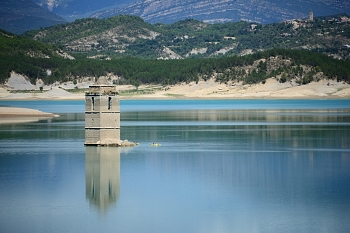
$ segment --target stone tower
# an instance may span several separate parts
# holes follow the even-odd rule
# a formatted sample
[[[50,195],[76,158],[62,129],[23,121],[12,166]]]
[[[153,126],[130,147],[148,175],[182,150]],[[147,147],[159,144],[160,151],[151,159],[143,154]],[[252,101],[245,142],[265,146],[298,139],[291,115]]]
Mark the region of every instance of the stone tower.
[[[310,10],[309,15],[309,21],[313,21],[314,17],[313,15],[313,11]]]
[[[85,139],[86,137],[85,145],[102,146],[120,146],[122,142],[121,143],[120,136],[120,105],[118,92],[116,90],[116,86],[112,85],[104,84],[97,84],[89,87],[89,91],[85,93]]]

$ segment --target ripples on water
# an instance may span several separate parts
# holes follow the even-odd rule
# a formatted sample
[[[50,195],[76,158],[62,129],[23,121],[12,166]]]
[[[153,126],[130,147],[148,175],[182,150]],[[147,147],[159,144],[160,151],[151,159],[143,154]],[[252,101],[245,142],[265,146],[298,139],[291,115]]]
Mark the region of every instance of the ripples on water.
[[[127,232],[348,232],[350,228],[350,100],[295,100],[291,101],[275,100],[184,101],[175,100],[171,101],[122,101],[122,139],[140,142],[139,146],[132,148],[84,147],[84,101],[2,101],[0,105],[35,107],[42,111],[60,113],[61,117],[43,121],[19,124],[0,125],[0,232],[108,232],[112,231]],[[150,146],[154,141],[162,145],[156,147]]]

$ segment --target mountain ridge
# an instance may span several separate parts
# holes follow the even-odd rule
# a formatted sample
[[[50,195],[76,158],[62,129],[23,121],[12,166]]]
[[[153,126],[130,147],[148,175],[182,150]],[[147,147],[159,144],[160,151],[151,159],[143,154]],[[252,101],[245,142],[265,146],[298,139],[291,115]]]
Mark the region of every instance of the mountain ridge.
[[[346,0],[339,0],[335,1],[327,0],[298,0],[294,1],[288,0],[281,1],[273,0],[263,0],[259,1],[251,0],[168,0],[161,1],[155,0],[145,0],[136,2],[133,0],[121,0],[117,2],[110,0],[97,1],[91,0],[82,1],[78,0],[0,0],[0,28],[17,34],[21,34],[25,31],[41,28],[63,23],[77,19],[90,17],[95,18],[106,18],[122,14],[139,16],[149,23],[164,23],[169,24],[186,19],[195,19],[207,23],[219,23],[244,21],[265,24],[294,19],[307,18],[310,10],[314,12],[315,17],[323,15],[333,15],[339,13],[350,13],[350,2]]]
[[[305,49],[322,53],[342,59],[349,59],[350,31],[350,19],[348,15],[340,15],[325,17],[317,17],[313,20],[292,20],[281,23],[267,24],[260,24],[245,22],[209,24],[194,19],[182,20],[172,24],[149,24],[139,17],[122,15],[104,19],[83,19],[73,22],[44,29],[27,32],[25,35],[31,38],[60,46],[71,52],[82,52],[91,57],[102,57],[107,58],[132,56],[153,59],[177,59],[189,57],[211,57],[237,55],[242,55],[274,48],[280,48]]]
[[[171,60],[154,60],[129,57],[114,59],[93,59],[84,57],[81,53],[66,53],[56,46],[49,45],[26,37],[13,35],[0,30],[0,83],[4,84],[13,72],[25,76],[33,84],[58,85],[69,82],[72,90],[79,91],[77,84],[88,81],[92,81],[99,77],[104,76],[112,82],[119,85],[127,84],[135,86],[137,91],[138,86],[142,84],[149,84],[160,85],[166,88],[177,83],[191,83],[196,84],[200,82],[209,80],[229,86],[239,83],[244,85],[263,84],[272,78],[274,82],[285,83],[290,83],[294,86],[305,85],[313,81],[328,80],[350,83],[350,60],[343,60],[335,59],[325,55],[305,50],[273,49],[242,56],[232,56],[203,59],[196,58]]]
[[[42,8],[30,0],[0,0],[0,28],[9,32],[17,34],[21,34],[26,31],[35,29],[40,28],[46,27],[67,22],[61,17]]]
[[[117,7],[123,7],[128,5],[132,0],[105,0],[101,1],[91,0],[83,0],[85,1],[77,0],[32,0],[40,6],[54,13],[59,15],[69,21],[73,21],[80,18],[87,18],[95,12],[104,10]]]
[[[209,23],[230,22],[244,21],[262,23],[270,23],[279,22],[292,19],[301,18],[307,18],[310,10],[314,11],[316,16],[350,12],[350,3],[345,0],[341,0],[334,2],[327,0],[286,1],[264,0],[259,1],[251,0],[185,0],[166,0],[162,1],[156,0],[142,0],[131,4],[123,8],[115,8],[93,14],[91,18],[106,18],[121,14],[126,14],[140,16],[147,22],[152,23],[173,23],[180,20],[191,18]]]

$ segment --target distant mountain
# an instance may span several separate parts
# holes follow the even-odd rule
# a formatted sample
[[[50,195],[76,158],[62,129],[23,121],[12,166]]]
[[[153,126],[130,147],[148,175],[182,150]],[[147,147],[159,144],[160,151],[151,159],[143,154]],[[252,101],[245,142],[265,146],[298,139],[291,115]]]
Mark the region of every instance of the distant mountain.
[[[30,0],[0,0],[0,28],[7,31],[17,34],[21,34],[26,31],[54,25],[67,22],[64,19],[49,11],[42,8]]]
[[[67,20],[72,21],[79,18],[85,18],[90,16],[98,11],[109,9],[125,7],[131,3],[137,1],[135,0],[98,0],[100,1],[92,0],[32,0],[37,4],[50,11],[61,16]]]
[[[241,82],[249,84],[265,83],[267,79],[272,78],[281,83],[293,83],[299,85],[307,84],[313,81],[318,81],[324,79],[330,79],[350,83],[350,61],[331,58],[325,55],[304,50],[294,50],[278,49],[268,50],[244,56],[219,57],[215,59],[191,59],[162,61],[156,60],[132,58],[108,59],[102,60],[83,57],[80,53],[73,57],[55,46],[50,45],[22,36],[16,36],[0,30],[0,84],[5,84],[12,72],[26,76],[32,83],[41,83],[50,84],[71,81],[74,85],[83,81],[92,81],[94,77],[108,76],[108,80],[113,80],[115,84],[133,84],[136,88],[141,84],[160,84],[167,88],[171,85],[185,82],[189,83],[214,78],[216,82],[225,83],[229,86],[233,83]],[[191,26],[198,26],[194,20],[190,21],[181,22],[175,26],[186,26],[189,32]],[[144,91],[150,94],[151,88]],[[79,91],[78,85],[73,91]],[[70,88],[62,84],[62,88]],[[134,22],[128,22],[129,26]]]
[[[243,55],[276,48],[295,49],[304,49],[326,54],[339,59],[350,59],[349,47],[350,43],[350,15],[342,14],[326,17],[316,17],[312,20],[293,20],[281,23],[261,24],[246,22],[233,22],[210,24],[191,19],[182,20],[172,24],[151,24],[136,16],[128,16],[122,15],[104,19],[98,19],[90,18],[77,20],[73,22],[44,29],[26,32],[25,36],[47,43],[53,44],[72,52],[77,52],[90,58],[107,59],[133,56],[134,57],[153,59],[179,59],[191,57],[203,58],[238,55]]]
[[[92,15],[93,18],[106,18],[117,15],[122,14],[134,15],[142,17],[146,22],[153,23],[172,23],[181,20],[191,18],[203,21],[209,23],[245,21],[251,22],[266,23],[279,22],[291,19],[304,18],[308,17],[309,10],[312,10],[316,16],[330,15],[340,13],[350,13],[350,0],[344,0],[262,0],[258,1],[254,0],[161,0],[143,0],[131,4],[123,8],[117,8],[105,10]]]

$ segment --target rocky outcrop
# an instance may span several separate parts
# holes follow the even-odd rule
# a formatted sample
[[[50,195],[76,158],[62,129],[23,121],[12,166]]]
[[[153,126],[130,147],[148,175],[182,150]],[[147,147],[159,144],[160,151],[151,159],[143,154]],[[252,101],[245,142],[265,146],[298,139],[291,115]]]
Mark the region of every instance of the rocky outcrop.
[[[22,75],[18,74],[14,72],[11,72],[11,75],[7,82],[6,81],[5,85],[12,89],[17,90],[33,90],[35,89],[35,85],[32,84],[28,78]]]
[[[112,50],[116,52],[123,53],[127,47],[137,39],[143,39],[152,40],[156,38],[160,33],[155,32],[144,28],[141,31],[140,29],[126,28],[122,26],[119,26],[114,28],[107,30],[99,34],[89,36],[78,39],[70,42],[65,45],[68,50],[75,51],[92,51],[90,50],[99,51]]]
[[[337,1],[337,4],[329,4],[328,0],[317,1],[317,5],[312,1],[305,1],[301,3],[293,1],[261,0],[262,1],[248,0],[243,1],[237,0],[215,0],[211,1],[203,0],[165,0],[161,1],[157,0],[144,0],[133,3],[124,8],[116,8],[103,11],[96,13],[91,17],[98,18],[106,18],[121,14],[128,14],[142,17],[146,21],[152,23],[172,23],[184,19],[192,18],[210,23],[245,21],[263,23],[280,22],[289,19],[300,18],[304,18],[308,17],[308,11],[311,9],[319,15],[328,15],[330,14],[348,12],[350,8],[348,1],[344,0]]]

